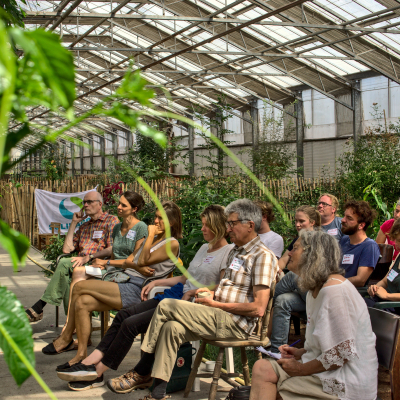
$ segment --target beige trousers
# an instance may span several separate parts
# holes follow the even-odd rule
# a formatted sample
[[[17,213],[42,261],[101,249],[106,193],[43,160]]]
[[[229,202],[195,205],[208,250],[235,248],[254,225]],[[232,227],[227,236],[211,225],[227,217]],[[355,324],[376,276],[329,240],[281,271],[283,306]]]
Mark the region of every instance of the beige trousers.
[[[219,309],[210,307],[181,300],[169,299],[164,299],[159,303],[151,321],[141,348],[144,352],[151,353],[155,353],[155,359],[152,371],[152,377],[158,378],[169,382],[174,367],[178,351],[181,344],[186,342],[199,340],[203,338],[208,340],[227,339],[247,339],[248,335],[240,328],[235,323],[228,313]]]

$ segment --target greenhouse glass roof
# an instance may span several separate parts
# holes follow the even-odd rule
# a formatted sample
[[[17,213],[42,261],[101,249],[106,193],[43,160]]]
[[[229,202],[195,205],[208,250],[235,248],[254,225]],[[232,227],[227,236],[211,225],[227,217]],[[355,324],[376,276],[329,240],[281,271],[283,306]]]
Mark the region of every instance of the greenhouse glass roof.
[[[114,90],[131,63],[136,68],[141,68],[144,75],[158,95],[153,101],[157,109],[190,116],[197,105],[212,111],[212,104],[222,93],[236,110],[246,110],[252,100],[265,99],[278,104],[289,103],[300,97],[299,89],[312,88],[348,108],[352,106],[336,96],[350,91],[358,74],[369,71],[383,75],[400,85],[400,2],[393,0],[320,0],[316,1],[260,0],[120,0],[99,1],[70,0],[27,0],[25,24],[28,29],[40,26],[52,30],[61,36],[63,45],[75,54],[77,92],[79,97],[76,103],[77,109],[83,111]],[[126,130],[119,122],[106,119],[90,123],[104,131]],[[42,110],[34,109],[30,117],[40,122]],[[80,127],[75,134],[84,134]],[[133,103],[128,104],[134,108],[138,106]]]

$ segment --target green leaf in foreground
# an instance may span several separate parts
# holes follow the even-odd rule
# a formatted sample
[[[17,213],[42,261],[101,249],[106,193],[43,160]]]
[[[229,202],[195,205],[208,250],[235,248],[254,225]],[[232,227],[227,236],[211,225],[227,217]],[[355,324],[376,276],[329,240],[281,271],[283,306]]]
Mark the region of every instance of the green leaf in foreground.
[[[0,220],[0,244],[10,255],[13,265],[14,270],[16,270],[19,263],[24,263],[26,256],[28,250],[30,246],[29,240],[22,234],[14,230],[7,225],[4,221]]]
[[[35,364],[35,360],[33,348],[32,330],[25,312],[21,304],[13,293],[9,291],[4,287],[0,287],[0,323],[10,337],[12,338],[23,354],[33,366]],[[8,365],[10,371],[18,385],[21,385],[31,374],[20,358],[11,347],[7,337],[0,332],[0,347],[3,351],[5,360]]]

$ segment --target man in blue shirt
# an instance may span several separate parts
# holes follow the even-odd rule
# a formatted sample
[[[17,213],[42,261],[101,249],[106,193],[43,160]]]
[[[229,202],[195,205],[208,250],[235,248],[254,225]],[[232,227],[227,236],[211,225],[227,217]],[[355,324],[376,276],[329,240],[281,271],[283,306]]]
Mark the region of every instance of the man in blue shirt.
[[[366,232],[367,229],[376,217],[376,211],[372,209],[366,201],[350,201],[345,204],[345,212],[342,221],[342,233],[349,236],[345,236],[340,240],[340,244],[342,251],[342,261],[341,266],[345,271],[345,277],[357,287],[363,287],[373,271],[379,259],[380,253],[379,247],[375,241],[367,237]]]

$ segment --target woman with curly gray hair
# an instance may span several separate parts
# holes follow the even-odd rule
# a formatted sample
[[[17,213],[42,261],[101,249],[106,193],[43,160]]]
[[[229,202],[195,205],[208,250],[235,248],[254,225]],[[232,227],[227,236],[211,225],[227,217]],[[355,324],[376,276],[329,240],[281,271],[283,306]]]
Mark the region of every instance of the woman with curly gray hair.
[[[290,254],[289,265],[299,274],[299,287],[307,292],[307,323],[304,348],[300,349],[286,345],[280,346],[280,359],[259,360],[254,364],[250,400],[275,400],[278,392],[283,400],[318,399],[332,399],[373,400],[377,397],[377,375],[378,363],[375,348],[375,336],[372,331],[369,314],[365,303],[351,282],[344,278],[340,265],[341,253],[336,239],[323,231],[306,231],[302,230]]]

